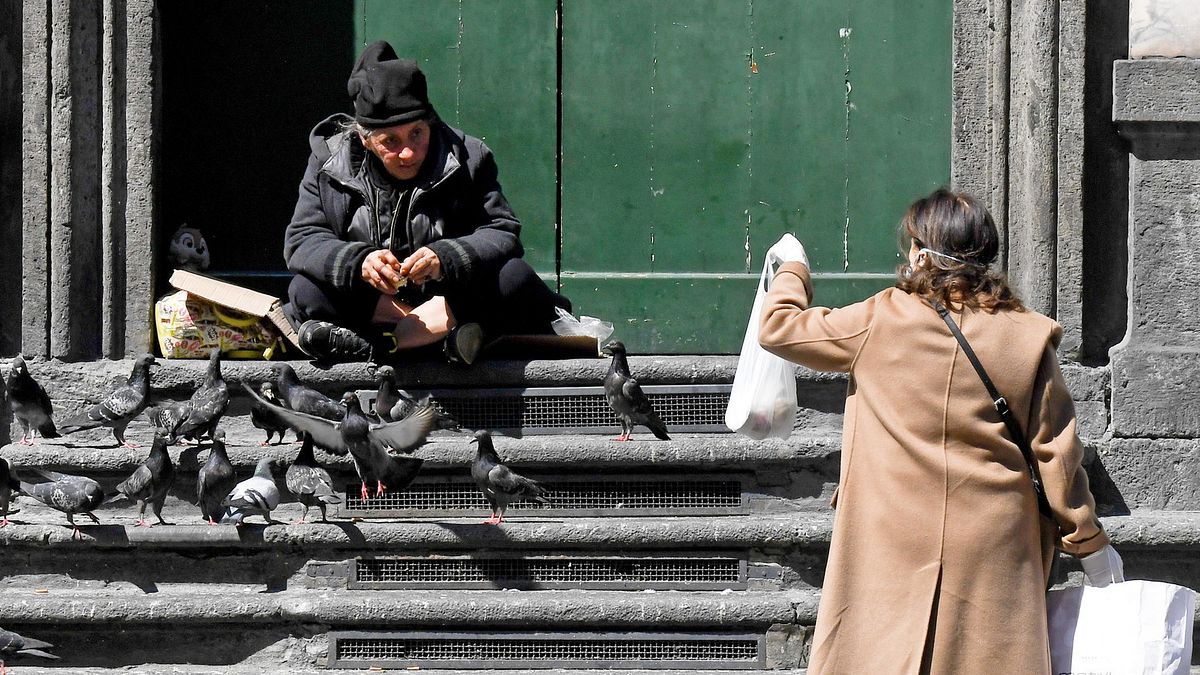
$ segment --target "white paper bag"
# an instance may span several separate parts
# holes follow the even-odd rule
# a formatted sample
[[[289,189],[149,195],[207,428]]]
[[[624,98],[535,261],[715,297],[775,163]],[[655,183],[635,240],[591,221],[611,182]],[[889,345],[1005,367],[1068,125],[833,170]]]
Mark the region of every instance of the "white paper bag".
[[[1105,673],[1113,675],[1188,674],[1190,670],[1195,600],[1195,592],[1187,588],[1167,583],[1148,581],[1130,581],[1102,587],[1079,587],[1050,591],[1047,595],[1047,603],[1052,669],[1053,674]]]
[[[766,292],[772,275],[772,257],[767,256],[757,289],[739,359],[724,422],[732,430],[756,440],[772,437],[787,438],[793,430],[797,408],[795,373],[793,364],[764,350],[759,344],[759,323]]]

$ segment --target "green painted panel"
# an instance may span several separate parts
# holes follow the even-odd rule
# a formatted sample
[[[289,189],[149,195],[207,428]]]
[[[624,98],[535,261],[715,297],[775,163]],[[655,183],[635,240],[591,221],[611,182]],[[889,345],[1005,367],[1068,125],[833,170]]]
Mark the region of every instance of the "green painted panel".
[[[949,182],[951,118],[950,79],[952,16],[943,0],[907,0],[902,3],[852,3],[852,32],[845,38],[850,63],[851,105],[847,171],[849,194],[849,259],[851,271],[893,271],[899,261],[898,242],[893,233],[910,202]]]
[[[417,59],[428,78],[431,100],[444,121],[484,140],[496,155],[503,190],[523,224],[522,237],[528,261],[540,272],[555,272],[556,243],[555,220],[556,201],[557,37],[555,0],[506,0],[502,3],[485,0],[463,0],[454,4],[439,0],[357,0],[355,7],[355,51],[374,39],[388,39],[400,55]]]
[[[763,252],[785,231],[795,232],[805,243],[817,273],[850,273],[828,279],[836,290],[819,298],[824,305],[854,302],[889,284],[897,259],[895,226],[909,202],[949,179],[951,6],[947,3],[862,0],[756,0],[743,3],[715,0],[574,0],[563,4],[562,285],[579,308],[628,327],[642,352],[733,352],[739,348],[744,322],[716,321],[725,302],[749,304],[732,290],[760,268]]]
[[[660,275],[647,278],[639,275],[619,276],[574,276],[565,273],[562,278],[563,291],[573,300],[575,313],[603,318],[615,324],[614,338],[624,341],[632,353],[666,353],[685,354],[736,353],[740,348],[753,302],[758,275],[714,275],[708,276]],[[894,283],[894,277],[853,277],[846,274],[814,279],[815,294],[822,305],[840,306],[860,300]]]

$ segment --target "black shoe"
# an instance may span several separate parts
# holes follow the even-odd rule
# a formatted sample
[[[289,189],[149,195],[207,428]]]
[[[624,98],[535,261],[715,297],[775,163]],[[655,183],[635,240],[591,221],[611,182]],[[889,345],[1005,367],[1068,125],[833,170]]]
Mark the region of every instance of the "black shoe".
[[[332,362],[362,362],[370,360],[372,353],[372,346],[368,341],[351,330],[331,323],[317,320],[307,320],[298,329],[298,340],[301,350],[314,359]]]
[[[483,345],[483,332],[481,326],[476,323],[465,323],[451,330],[445,339],[444,346],[444,354],[449,362],[458,362],[470,365],[475,361]]]

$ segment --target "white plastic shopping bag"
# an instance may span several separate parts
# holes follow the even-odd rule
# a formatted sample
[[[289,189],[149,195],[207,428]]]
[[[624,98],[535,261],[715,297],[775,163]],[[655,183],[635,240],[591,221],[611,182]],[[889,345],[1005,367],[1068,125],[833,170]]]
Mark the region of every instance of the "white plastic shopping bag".
[[[1052,672],[1067,675],[1073,673],[1103,673],[1115,675],[1188,675],[1191,663],[1195,592],[1182,586],[1152,581],[1129,581],[1102,587],[1080,587],[1049,591],[1047,601]]]
[[[793,364],[764,350],[759,344],[759,323],[767,289],[773,274],[773,265],[778,261],[769,253],[765,260],[739,358],[725,419],[725,423],[731,430],[756,440],[772,437],[787,438],[792,432],[795,422],[797,407],[795,372]]]

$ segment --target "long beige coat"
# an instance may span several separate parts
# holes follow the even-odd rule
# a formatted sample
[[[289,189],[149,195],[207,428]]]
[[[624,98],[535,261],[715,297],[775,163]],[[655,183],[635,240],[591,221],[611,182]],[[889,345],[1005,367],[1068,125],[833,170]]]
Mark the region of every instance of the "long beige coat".
[[[1049,673],[1044,591],[1052,545],[1082,556],[1109,543],[1095,515],[1076,431],[1073,405],[1055,356],[1062,328],[1038,312],[956,312],[952,315],[1028,434],[1058,527],[1039,517],[1027,469],[979,378],[939,315],[924,300],[893,288],[844,309],[808,308],[812,295],[808,269],[800,263],[782,264],[768,293],[761,324],[761,343],[769,351],[817,370],[849,372],[840,483],[834,495],[835,521],[808,674],[908,673]]]

